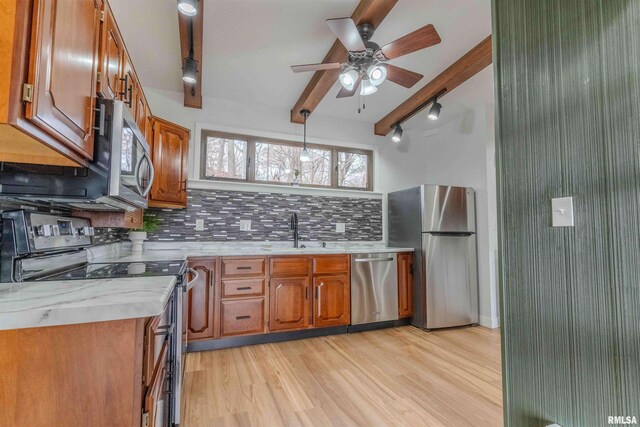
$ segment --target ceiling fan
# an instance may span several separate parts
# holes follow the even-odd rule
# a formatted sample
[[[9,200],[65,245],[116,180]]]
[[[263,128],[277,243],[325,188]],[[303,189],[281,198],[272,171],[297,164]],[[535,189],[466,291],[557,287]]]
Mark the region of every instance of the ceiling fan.
[[[346,63],[322,63],[290,66],[295,73],[302,72],[336,69],[343,69],[338,78],[342,86],[336,98],[350,97],[354,95],[362,85],[360,95],[368,95],[376,92],[378,85],[387,80],[408,88],[416,84],[424,75],[396,66],[387,63],[388,61],[413,52],[438,44],[441,40],[434,26],[430,24],[425,26],[381,47],[370,40],[373,35],[375,28],[369,24],[362,24],[357,26],[351,18],[326,19],[328,25],[348,51],[349,56]]]

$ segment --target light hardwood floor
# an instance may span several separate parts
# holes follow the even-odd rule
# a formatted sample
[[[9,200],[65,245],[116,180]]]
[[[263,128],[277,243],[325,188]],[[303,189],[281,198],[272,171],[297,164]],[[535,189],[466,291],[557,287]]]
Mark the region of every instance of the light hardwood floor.
[[[502,399],[499,331],[478,327],[426,333],[416,328],[408,326],[391,329],[188,354],[185,375],[185,402],[182,427],[219,426],[332,426],[492,426],[502,426]]]

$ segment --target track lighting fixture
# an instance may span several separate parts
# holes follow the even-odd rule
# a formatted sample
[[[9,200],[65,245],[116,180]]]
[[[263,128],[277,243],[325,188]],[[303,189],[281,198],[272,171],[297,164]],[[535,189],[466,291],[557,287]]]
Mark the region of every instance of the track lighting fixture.
[[[402,128],[400,124],[396,124],[394,128],[394,131],[391,139],[394,143],[398,143],[401,141],[403,132]]]
[[[434,102],[428,114],[428,119],[433,120],[437,120],[441,111],[442,107],[443,106],[439,103],[438,103],[436,98],[434,98]]]
[[[310,110],[304,109],[300,111],[300,113],[304,118],[304,125],[303,144],[303,148],[300,155],[300,161],[302,162],[306,162],[310,160],[310,154],[308,148],[307,150],[306,141],[306,137],[307,119],[310,114]]]
[[[187,16],[191,17],[196,15],[198,11],[197,8],[197,4],[198,0],[178,0],[178,8],[179,12]]]
[[[185,57],[183,65],[183,82],[190,84],[195,84],[197,81],[197,62],[191,57]]]

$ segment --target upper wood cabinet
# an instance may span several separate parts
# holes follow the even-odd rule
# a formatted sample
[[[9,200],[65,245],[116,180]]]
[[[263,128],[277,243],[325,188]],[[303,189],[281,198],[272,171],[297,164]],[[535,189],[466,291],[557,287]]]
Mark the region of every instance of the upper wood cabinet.
[[[413,253],[400,253],[398,256],[398,288],[399,318],[405,318],[413,316]]]
[[[149,200],[149,207],[185,208],[187,201],[187,167],[190,130],[161,119],[153,117],[153,124],[152,161],[155,171],[155,177],[152,187]]]
[[[350,294],[349,277],[344,274],[339,275],[327,275],[317,276],[313,278],[314,288],[314,326],[319,327],[346,325],[350,324]]]
[[[188,263],[189,267],[198,272],[198,277],[196,282],[193,287],[189,290],[186,300],[186,304],[188,304],[188,341],[213,338],[215,329],[214,324],[214,286],[216,279],[216,258],[210,258],[206,259],[190,259]],[[188,278],[193,281],[193,276]]]
[[[271,278],[269,287],[270,291],[269,295],[270,303],[269,329],[273,331],[305,328],[309,326],[310,320],[309,277],[295,277],[293,278]]]
[[[103,98],[112,99],[120,99],[122,87],[123,65],[125,50],[124,44],[116,23],[108,3],[105,2],[100,42],[100,52],[99,71],[98,92]]]

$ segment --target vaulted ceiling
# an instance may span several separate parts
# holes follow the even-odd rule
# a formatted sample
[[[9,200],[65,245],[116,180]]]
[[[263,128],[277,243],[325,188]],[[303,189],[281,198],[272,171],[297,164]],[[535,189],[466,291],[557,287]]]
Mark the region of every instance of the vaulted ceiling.
[[[349,17],[357,5],[358,0],[205,0],[202,96],[286,110],[292,109],[313,74],[293,74],[289,65],[320,62],[335,40],[335,36],[324,22],[326,18]],[[340,83],[335,84],[314,113],[375,123],[414,93],[491,33],[490,0],[399,0],[374,34],[373,41],[382,45],[429,23],[435,26],[442,40],[439,45],[393,60],[393,64],[421,73],[426,76],[410,90],[386,81],[376,94],[365,97],[366,109],[358,114],[358,98],[335,99]],[[110,0],[111,4],[142,83],[146,87],[183,92],[176,0]],[[477,78],[487,78],[488,73],[480,73]]]

